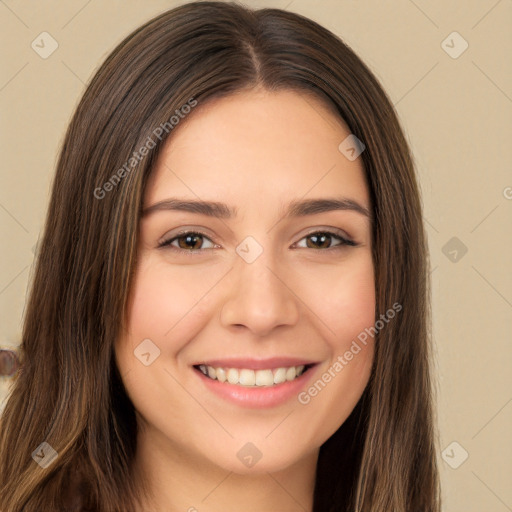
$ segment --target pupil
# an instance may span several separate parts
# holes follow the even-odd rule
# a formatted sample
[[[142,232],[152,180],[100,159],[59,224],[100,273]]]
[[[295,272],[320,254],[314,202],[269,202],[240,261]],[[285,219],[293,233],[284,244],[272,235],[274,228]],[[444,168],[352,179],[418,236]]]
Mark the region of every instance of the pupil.
[[[322,248],[323,247],[328,247],[329,245],[328,239],[329,241],[330,237],[331,236],[324,233],[323,234],[317,235],[310,235],[310,238],[314,240],[313,244],[317,244],[320,243]],[[320,242],[319,243],[318,239],[322,239],[324,241]],[[318,247],[318,246],[319,245],[315,246]]]
[[[197,239],[201,238],[201,235],[196,234],[192,234],[190,235],[186,235],[180,239],[185,239],[185,249],[195,249],[197,244],[192,241],[193,239]],[[193,245],[187,245],[191,243]]]

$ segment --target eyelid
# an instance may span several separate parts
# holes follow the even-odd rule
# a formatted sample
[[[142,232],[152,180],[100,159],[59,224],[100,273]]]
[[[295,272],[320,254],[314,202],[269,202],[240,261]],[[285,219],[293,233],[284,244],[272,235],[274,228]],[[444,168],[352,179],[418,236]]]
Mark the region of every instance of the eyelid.
[[[200,229],[190,228],[185,228],[180,230],[177,232],[172,234],[172,236],[164,236],[162,240],[158,244],[158,248],[168,248],[175,250],[179,252],[188,253],[192,254],[202,252],[209,249],[188,250],[177,248],[170,244],[179,238],[188,234],[200,235],[204,238],[208,239],[213,245],[219,245],[214,242],[210,236]]]
[[[343,230],[333,227],[325,226],[323,227],[316,227],[309,230],[305,233],[299,241],[303,238],[308,236],[312,234],[321,233],[329,233],[335,235],[340,238],[346,241],[355,243],[351,236]]]
[[[188,234],[200,235],[208,240],[214,245],[219,246],[203,230],[192,228],[183,228],[169,237],[164,237],[162,241],[158,243],[158,248],[168,248],[171,250],[190,255],[198,255],[214,248],[190,250],[178,248],[171,245],[175,240]],[[351,238],[348,234],[339,228],[329,227],[316,227],[309,230],[296,242],[292,245],[296,245],[304,239],[314,234],[327,234],[332,237],[338,238],[342,243],[323,249],[313,249],[320,252],[348,246],[356,246],[360,245]]]

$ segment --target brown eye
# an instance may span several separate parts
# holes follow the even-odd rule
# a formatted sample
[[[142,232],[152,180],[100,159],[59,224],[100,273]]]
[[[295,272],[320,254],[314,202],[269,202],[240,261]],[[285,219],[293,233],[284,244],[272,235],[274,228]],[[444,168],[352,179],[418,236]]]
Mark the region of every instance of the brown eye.
[[[202,235],[198,234],[187,234],[176,238],[175,240],[178,240],[178,244],[179,248],[186,250],[191,249],[199,249],[202,243]]]
[[[316,249],[333,249],[344,246],[354,246],[358,244],[338,234],[333,233],[328,231],[317,231],[319,232],[310,233],[301,240],[307,240],[305,248]],[[332,245],[333,239],[337,239],[341,242],[333,245]]]
[[[310,248],[329,248],[331,240],[331,236],[325,233],[315,234],[309,235],[305,238],[308,240],[307,246]],[[308,241],[312,241],[313,247],[311,245]]]
[[[205,249],[204,244],[207,240],[212,246],[207,248],[212,248],[214,244],[212,243],[210,239],[201,233],[195,232],[184,232],[175,237],[162,242],[158,247],[167,247],[174,250],[191,253],[194,252],[201,252],[201,249]]]

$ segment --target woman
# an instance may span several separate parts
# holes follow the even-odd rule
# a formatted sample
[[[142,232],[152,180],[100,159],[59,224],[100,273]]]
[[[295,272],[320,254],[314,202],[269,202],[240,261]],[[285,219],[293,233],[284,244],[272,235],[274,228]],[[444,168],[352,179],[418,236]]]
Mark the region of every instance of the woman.
[[[158,16],[127,37],[105,61],[88,87],[71,122],[60,155],[45,228],[26,314],[21,349],[21,369],[0,422],[0,500],[2,512],[53,510],[148,511],[172,510],[337,511],[383,512],[440,511],[429,359],[427,260],[419,194],[410,153],[390,101],[370,71],[339,38],[305,17],[276,9],[251,10],[232,3],[202,2],[184,5]]]

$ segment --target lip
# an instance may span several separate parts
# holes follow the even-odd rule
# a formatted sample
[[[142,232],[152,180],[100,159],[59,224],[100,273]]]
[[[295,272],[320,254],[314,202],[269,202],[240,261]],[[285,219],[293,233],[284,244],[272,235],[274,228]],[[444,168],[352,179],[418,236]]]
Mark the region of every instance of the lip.
[[[198,366],[202,364],[216,368],[224,368],[247,369],[255,370],[270,369],[276,369],[282,367],[287,367],[304,365],[305,366],[316,364],[315,361],[291,357],[275,357],[267,359],[239,358],[220,359],[199,361],[192,366]]]
[[[281,405],[297,397],[300,392],[305,388],[308,382],[314,375],[314,370],[318,364],[308,363],[313,365],[305,371],[302,375],[293,380],[272,386],[250,387],[246,387],[239,385],[235,385],[212,379],[203,374],[200,370],[193,368],[194,372],[208,391],[224,400],[243,408],[260,409],[267,409]],[[272,366],[263,366],[260,368],[251,368],[247,366],[241,366],[241,368],[254,369],[268,369]],[[233,364],[235,360],[230,360],[228,364]],[[265,360],[264,363],[268,364],[270,360]],[[226,366],[232,368],[236,368],[236,366]],[[294,363],[289,366],[295,366]],[[225,360],[222,364],[226,364]]]

